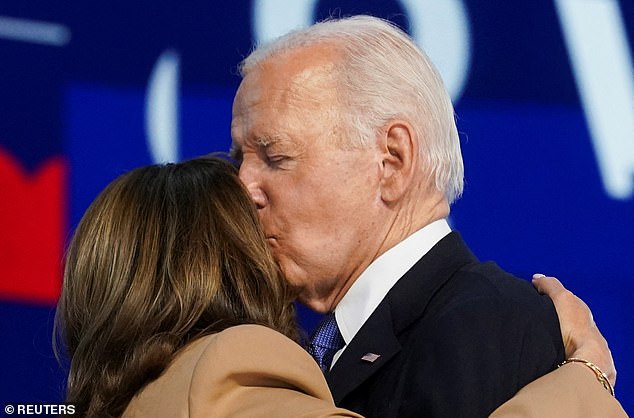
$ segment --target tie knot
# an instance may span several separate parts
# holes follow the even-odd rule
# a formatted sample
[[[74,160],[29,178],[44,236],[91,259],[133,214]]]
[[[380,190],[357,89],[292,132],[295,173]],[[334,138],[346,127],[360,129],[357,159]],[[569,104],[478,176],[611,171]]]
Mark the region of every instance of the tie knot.
[[[317,327],[313,333],[309,347],[309,352],[315,359],[324,373],[329,370],[334,355],[338,350],[344,346],[344,341],[337,324],[334,312],[328,314]]]

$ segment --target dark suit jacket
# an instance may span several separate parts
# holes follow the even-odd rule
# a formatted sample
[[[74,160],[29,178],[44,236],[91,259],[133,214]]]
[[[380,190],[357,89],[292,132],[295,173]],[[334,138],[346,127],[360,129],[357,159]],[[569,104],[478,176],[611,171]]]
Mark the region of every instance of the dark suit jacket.
[[[541,295],[526,281],[515,278],[492,263],[480,263],[467,248],[459,234],[452,232],[438,243],[397,282],[347,347],[326,377],[336,404],[370,417],[485,417],[528,383],[554,369],[564,358],[564,350],[556,312],[550,299]],[[360,359],[368,353],[380,354],[374,363]]]

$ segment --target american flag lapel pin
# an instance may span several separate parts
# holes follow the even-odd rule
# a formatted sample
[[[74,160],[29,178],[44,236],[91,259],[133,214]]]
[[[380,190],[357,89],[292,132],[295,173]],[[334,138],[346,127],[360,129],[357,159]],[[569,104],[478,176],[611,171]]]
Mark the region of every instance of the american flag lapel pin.
[[[372,353],[368,353],[361,357],[361,360],[372,363],[376,361],[380,356],[379,354]]]

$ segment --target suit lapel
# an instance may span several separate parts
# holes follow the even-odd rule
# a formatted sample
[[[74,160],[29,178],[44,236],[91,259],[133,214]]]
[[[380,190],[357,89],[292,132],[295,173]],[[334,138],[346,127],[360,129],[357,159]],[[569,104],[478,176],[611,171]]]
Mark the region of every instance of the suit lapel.
[[[381,303],[344,351],[329,373],[327,373],[326,378],[336,404],[340,402],[344,397],[376,372],[397,353],[401,347],[399,341],[392,331],[392,321],[389,306]],[[369,359],[364,359],[369,353],[380,356],[373,361]]]
[[[447,282],[456,271],[466,264],[478,261],[466,246],[458,233],[452,232],[439,242],[396,283],[349,344],[326,377],[336,404],[340,403],[347,395],[378,371],[401,350],[399,334],[416,320],[422,317],[429,302],[438,289]],[[368,353],[380,355],[374,362],[361,359]]]

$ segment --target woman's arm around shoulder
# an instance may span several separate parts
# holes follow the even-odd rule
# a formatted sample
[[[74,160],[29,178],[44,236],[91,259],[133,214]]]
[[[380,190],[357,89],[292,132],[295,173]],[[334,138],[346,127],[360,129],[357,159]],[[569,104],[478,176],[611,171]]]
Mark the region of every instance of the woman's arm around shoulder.
[[[495,418],[515,418],[544,417],[575,418],[584,417],[627,418],[627,415],[620,404],[597,380],[592,371],[582,364],[576,363],[570,363],[540,378],[521,389],[515,396],[497,409],[490,417]]]

